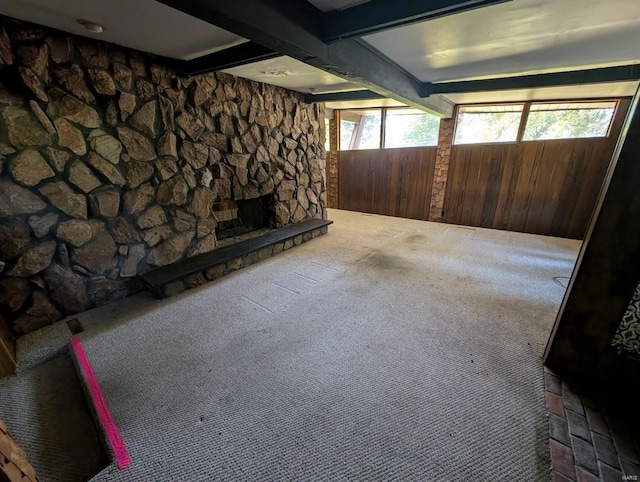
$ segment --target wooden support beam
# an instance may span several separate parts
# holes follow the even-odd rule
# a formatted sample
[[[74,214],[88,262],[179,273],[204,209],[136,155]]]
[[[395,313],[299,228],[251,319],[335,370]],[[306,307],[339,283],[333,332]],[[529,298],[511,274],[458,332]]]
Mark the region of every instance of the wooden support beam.
[[[377,33],[385,30],[467,11],[506,2],[512,0],[434,0],[421,2],[413,0],[373,0],[342,10],[336,10],[326,13],[323,24],[323,39],[328,42]]]
[[[421,91],[424,97],[436,94],[447,94],[519,89],[597,83],[628,81],[637,81],[640,77],[640,64],[631,64],[631,65],[550,73],[490,79],[433,83],[425,83]]]
[[[353,39],[328,45],[306,26],[324,18],[320,14],[316,15],[315,10],[306,8],[307,15],[304,19],[292,17],[289,9],[283,1],[250,0],[157,0],[162,3],[194,17],[246,38],[265,47],[297,59],[325,71],[416,108],[447,118],[451,117],[454,105],[442,96],[421,97],[422,82],[417,79],[372,48]],[[301,8],[293,10],[302,12]]]
[[[305,102],[310,103],[344,101],[364,100],[379,99],[384,99],[385,96],[369,90],[361,90],[357,91],[337,92],[332,93],[314,94],[307,94],[305,97]]]
[[[281,56],[280,53],[253,42],[247,42],[242,44],[203,56],[189,61],[185,61],[181,66],[181,71],[187,75],[195,75],[208,72],[227,69],[263,60],[267,60]]]

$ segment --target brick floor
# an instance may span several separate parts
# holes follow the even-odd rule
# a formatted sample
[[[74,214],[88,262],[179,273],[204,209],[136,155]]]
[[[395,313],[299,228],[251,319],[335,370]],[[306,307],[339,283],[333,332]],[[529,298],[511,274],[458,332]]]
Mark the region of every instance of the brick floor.
[[[562,399],[562,397],[547,391],[545,394],[547,408],[551,414],[552,413],[562,418],[562,419],[566,419],[566,417]]]
[[[554,482],[574,481],[579,482],[640,481],[640,425],[638,425],[637,409],[631,411],[621,411],[610,402],[606,403],[583,395],[562,381],[556,374],[545,368],[545,399],[549,418],[550,440],[550,448]]]

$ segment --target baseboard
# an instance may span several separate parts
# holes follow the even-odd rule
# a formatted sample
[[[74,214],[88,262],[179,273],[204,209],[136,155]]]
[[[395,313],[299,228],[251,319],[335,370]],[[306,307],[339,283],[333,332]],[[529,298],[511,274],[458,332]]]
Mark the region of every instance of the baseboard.
[[[16,367],[15,340],[12,334],[1,318],[0,319],[0,378],[12,375],[15,371]]]

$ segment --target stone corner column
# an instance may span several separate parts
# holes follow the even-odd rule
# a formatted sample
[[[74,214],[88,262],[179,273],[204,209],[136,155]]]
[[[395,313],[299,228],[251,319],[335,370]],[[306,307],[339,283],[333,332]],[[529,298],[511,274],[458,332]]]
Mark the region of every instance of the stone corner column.
[[[443,212],[451,150],[453,141],[453,137],[455,118],[449,119],[441,119],[439,133],[435,167],[430,204],[429,221],[441,222],[443,219]]]
[[[337,146],[338,142],[337,135],[337,119],[336,118],[329,120],[329,140],[330,148],[326,153],[326,165],[327,187],[327,204],[329,208],[338,208],[339,203],[338,194],[338,155]]]

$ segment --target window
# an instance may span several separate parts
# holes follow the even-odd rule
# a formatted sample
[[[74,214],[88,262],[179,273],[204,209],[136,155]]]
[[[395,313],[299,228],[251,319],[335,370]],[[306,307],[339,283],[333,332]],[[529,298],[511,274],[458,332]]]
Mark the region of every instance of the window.
[[[530,102],[517,104],[464,106],[459,108],[457,120],[454,144],[491,143],[593,137],[607,137],[617,106],[617,101],[603,101],[557,102]]]
[[[386,111],[384,148],[395,148],[421,146],[434,146],[438,144],[439,126],[441,120],[437,117],[416,109],[404,108],[398,109],[389,109]]]
[[[327,118],[325,118],[325,151],[330,151],[330,120]]]
[[[515,142],[571,138],[606,137],[617,108],[617,100],[596,100],[598,101],[526,102],[506,104],[460,106],[458,110],[454,141],[454,145],[469,144]],[[436,146],[438,142],[440,119],[418,109],[406,107],[338,110],[339,118],[339,150],[355,150],[425,146]]]
[[[398,108],[366,109],[340,110],[339,136],[340,140],[340,150],[378,149],[383,148],[395,148],[421,146],[436,146],[438,141],[440,119],[435,116],[416,109],[402,107]],[[384,129],[384,139],[382,142],[381,136]]]
[[[340,112],[340,150],[380,149],[381,131],[382,113],[381,109],[369,109],[367,110],[345,110]]]
[[[513,104],[507,105],[466,106],[459,108],[454,144],[494,143],[503,142],[513,142],[517,140],[524,104]]]
[[[532,104],[529,113],[523,138],[524,141],[569,138],[598,137],[606,137],[616,108],[616,101],[607,101],[609,102]]]

